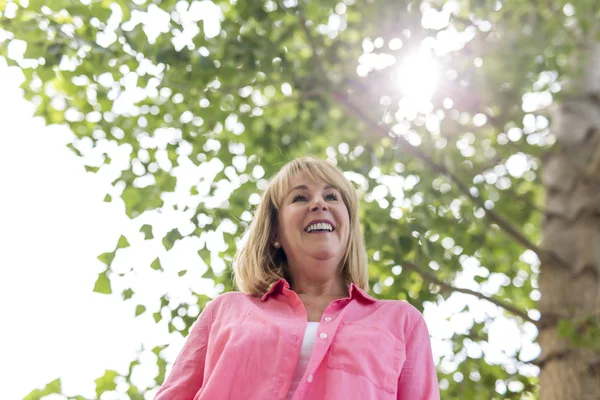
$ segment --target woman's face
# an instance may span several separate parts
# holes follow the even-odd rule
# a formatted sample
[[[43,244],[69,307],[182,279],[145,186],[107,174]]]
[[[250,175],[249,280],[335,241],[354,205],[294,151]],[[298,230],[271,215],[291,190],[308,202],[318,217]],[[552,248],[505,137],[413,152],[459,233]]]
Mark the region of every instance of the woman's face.
[[[350,225],[348,211],[339,191],[329,185],[316,182],[304,173],[300,173],[291,180],[290,190],[285,196],[279,209],[278,218],[278,225],[275,239],[280,242],[286,255],[291,270],[299,269],[315,268],[312,272],[322,276],[334,274],[345,253],[348,243]]]

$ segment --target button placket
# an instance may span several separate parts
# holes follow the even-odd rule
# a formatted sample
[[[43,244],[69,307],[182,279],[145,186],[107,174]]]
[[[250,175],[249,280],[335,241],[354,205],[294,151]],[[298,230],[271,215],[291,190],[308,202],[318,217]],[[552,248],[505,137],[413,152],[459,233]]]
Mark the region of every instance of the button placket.
[[[325,310],[324,314],[334,315],[336,317],[335,321],[332,316],[322,317],[322,321],[332,323],[326,328],[329,333],[322,332],[318,335],[322,339],[327,339],[330,334],[335,336],[335,334],[347,309],[347,302],[344,298],[331,303],[329,307]],[[311,370],[314,371],[314,367],[318,365],[322,360],[331,343],[331,340],[323,340],[320,345],[318,345],[319,341],[315,342],[315,346],[307,370]],[[306,382],[309,383],[313,382],[314,376],[312,373],[306,376]],[[340,312],[336,312],[336,309],[341,309]],[[298,393],[300,393],[299,389]]]

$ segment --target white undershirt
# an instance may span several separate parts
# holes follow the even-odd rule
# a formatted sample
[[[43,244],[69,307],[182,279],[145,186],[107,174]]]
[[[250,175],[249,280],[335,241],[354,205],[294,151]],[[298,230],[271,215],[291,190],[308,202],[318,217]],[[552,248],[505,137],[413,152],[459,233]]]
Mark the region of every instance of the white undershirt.
[[[291,385],[287,396],[287,400],[290,400],[293,396],[301,380],[308,365],[310,359],[318,328],[320,322],[307,322],[306,328],[301,348],[300,356],[293,375]]]

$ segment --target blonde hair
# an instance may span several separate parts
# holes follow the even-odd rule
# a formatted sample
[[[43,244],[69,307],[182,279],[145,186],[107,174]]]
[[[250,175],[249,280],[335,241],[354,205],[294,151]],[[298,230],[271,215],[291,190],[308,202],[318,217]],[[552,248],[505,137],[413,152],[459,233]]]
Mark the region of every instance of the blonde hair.
[[[309,157],[302,157],[293,160],[287,164],[274,176],[263,194],[251,223],[244,236],[244,244],[238,249],[233,262],[233,267],[236,285],[241,292],[259,296],[265,293],[273,283],[284,277],[292,285],[292,278],[287,267],[287,261],[283,250],[272,246],[273,230],[277,220],[277,213],[289,189],[291,179],[302,171],[317,182],[331,185],[339,191],[348,210],[350,224],[348,245],[345,254],[340,263],[340,272],[347,286],[353,283],[368,292],[368,269],[366,251],[359,221],[359,198],[354,188],[339,169],[329,162]]]

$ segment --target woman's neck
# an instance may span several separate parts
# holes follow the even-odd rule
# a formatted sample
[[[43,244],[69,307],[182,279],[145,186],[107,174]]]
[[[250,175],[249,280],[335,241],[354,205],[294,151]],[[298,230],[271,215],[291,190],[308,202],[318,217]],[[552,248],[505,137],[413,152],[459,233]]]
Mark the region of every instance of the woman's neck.
[[[292,289],[300,296],[312,298],[316,297],[323,298],[341,298],[347,296],[347,289],[342,277],[337,277],[322,281],[312,280],[306,278],[294,277]]]

